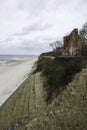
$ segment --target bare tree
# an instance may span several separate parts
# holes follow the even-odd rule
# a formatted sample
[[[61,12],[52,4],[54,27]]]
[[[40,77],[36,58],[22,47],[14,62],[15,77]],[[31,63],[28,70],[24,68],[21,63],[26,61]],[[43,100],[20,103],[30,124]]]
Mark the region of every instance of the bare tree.
[[[83,26],[81,30],[80,31],[80,35],[82,36],[83,40],[82,55],[87,55],[87,21]]]
[[[52,48],[55,56],[57,56],[61,54],[61,51],[62,45],[60,41],[57,41],[50,44],[50,45]]]
[[[86,24],[85,23],[80,31],[80,33],[83,39],[83,43],[86,44],[87,44],[87,21]]]
[[[61,42],[59,41],[57,41],[50,44],[51,48],[52,46],[53,51],[56,51],[58,49],[56,48],[61,48],[62,46]]]

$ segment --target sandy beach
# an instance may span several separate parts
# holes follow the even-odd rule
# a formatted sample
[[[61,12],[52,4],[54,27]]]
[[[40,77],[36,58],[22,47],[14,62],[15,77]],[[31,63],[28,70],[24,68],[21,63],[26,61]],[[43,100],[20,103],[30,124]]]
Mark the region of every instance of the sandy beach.
[[[19,86],[27,77],[30,72],[31,74],[32,68],[32,67],[34,63],[37,59],[38,58],[33,58],[30,60],[31,59],[27,60],[29,59],[25,60],[16,61],[5,63],[0,63],[0,105],[6,101],[7,99]]]

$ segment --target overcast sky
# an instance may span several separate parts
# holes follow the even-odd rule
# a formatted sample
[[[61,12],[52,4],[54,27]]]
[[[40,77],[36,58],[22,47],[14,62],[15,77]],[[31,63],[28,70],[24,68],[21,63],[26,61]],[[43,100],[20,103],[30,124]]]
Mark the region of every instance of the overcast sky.
[[[72,30],[74,28],[81,28],[83,24],[87,21],[87,0],[0,0],[0,54],[38,54],[42,52],[47,51],[51,49],[49,45],[49,43],[50,43],[57,40],[62,40],[62,37]]]

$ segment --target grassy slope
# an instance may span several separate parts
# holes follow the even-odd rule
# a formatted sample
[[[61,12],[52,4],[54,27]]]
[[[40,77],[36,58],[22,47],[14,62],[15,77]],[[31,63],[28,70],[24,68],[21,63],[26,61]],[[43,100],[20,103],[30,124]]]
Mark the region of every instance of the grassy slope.
[[[29,77],[18,89],[11,97],[3,107],[3,108],[0,112],[0,130],[6,130],[11,126],[15,126],[16,122],[17,123],[20,125],[22,125],[22,122],[27,122],[27,120],[29,120],[35,116],[36,116],[38,112],[45,108],[46,104],[45,103],[45,96],[44,96],[45,94],[43,90],[43,80],[40,75],[42,74],[40,73],[36,73],[38,74],[35,74]]]
[[[38,63],[37,69],[35,74],[34,74],[24,82],[8,101],[5,105],[3,109],[0,113],[0,130],[5,130],[10,126],[14,125],[15,123],[19,123],[21,127],[20,127],[16,130],[86,130],[87,128],[86,123],[87,125],[87,67],[83,68],[83,66],[86,65],[87,60],[82,58],[83,59],[76,58],[75,60],[70,58],[69,59],[63,58],[60,57],[55,60],[52,59],[54,58],[44,57],[40,57]],[[48,80],[48,83],[50,84],[49,88],[47,84],[45,84],[44,80],[41,76],[41,74],[37,72],[39,71],[43,71]],[[55,97],[50,101],[52,102],[47,105],[46,95],[47,96],[44,90],[47,90],[48,97],[53,96]],[[27,124],[23,125],[22,124],[24,117]],[[60,89],[58,89],[62,87],[65,89],[61,89],[61,92]],[[81,72],[81,67],[83,70]],[[75,73],[77,75],[74,77]]]
[[[52,98],[59,94],[60,92],[61,91],[66,88],[66,85],[70,82],[71,82],[75,74],[81,71],[82,68],[86,66],[87,62],[87,58],[79,57],[56,57],[54,60],[51,56],[51,58],[45,56],[45,57],[40,56],[40,57],[37,63],[37,67],[36,72],[40,71],[44,71],[43,72],[47,79],[49,84],[49,88],[47,85],[46,89],[47,88],[48,97],[47,95],[47,101],[48,103],[52,101]]]
[[[46,111],[41,114],[28,123],[24,128],[22,127],[19,129],[17,130],[87,130],[87,66],[84,70],[83,68],[82,71],[77,74],[76,75],[71,83],[68,83],[70,84],[66,86],[66,89],[61,92],[60,93],[53,101],[48,107]]]

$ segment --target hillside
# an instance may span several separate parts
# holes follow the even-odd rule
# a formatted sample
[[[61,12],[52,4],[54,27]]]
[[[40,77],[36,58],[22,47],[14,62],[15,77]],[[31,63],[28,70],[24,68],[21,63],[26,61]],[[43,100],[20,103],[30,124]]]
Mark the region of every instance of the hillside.
[[[45,81],[40,75],[41,75],[41,73],[37,73],[37,74],[32,75],[27,79],[25,81],[18,89],[18,90],[14,92],[14,93],[7,101],[3,106],[1,110],[0,111],[0,130],[4,130],[11,129],[13,130],[14,127],[23,125],[24,124],[29,120],[37,115],[37,113],[41,112],[44,108],[45,110],[46,105],[45,98],[46,93],[45,92],[43,89],[43,85]]]
[[[60,57],[54,58],[47,55],[47,57],[42,55],[41,55],[37,63],[37,68],[34,73],[29,76],[25,81],[11,97],[9,98],[0,111],[0,130],[86,130],[87,128],[87,58],[80,57],[74,58],[70,57],[68,58],[64,57]]]
[[[77,74],[76,75],[73,80],[72,82],[67,85],[65,90],[61,92],[60,93],[53,101],[49,106],[46,111],[41,113],[38,117],[35,118],[26,125],[24,126],[26,127],[17,130],[21,130],[54,130],[87,130],[87,66],[84,70],[83,68],[82,71]]]

